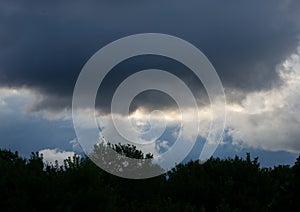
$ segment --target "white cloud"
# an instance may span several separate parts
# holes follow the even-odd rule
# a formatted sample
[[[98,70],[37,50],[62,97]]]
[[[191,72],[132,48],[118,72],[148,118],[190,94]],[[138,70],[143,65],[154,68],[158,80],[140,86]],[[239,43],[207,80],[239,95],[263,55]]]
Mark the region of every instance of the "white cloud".
[[[158,151],[162,150],[160,149],[162,148],[166,150],[169,150],[167,149],[171,146],[169,146],[169,141],[163,140],[164,141],[160,141],[157,146]]]
[[[240,143],[240,141],[249,146],[257,147],[269,150],[283,150],[293,152],[300,152],[300,146],[300,78],[300,46],[297,52],[289,57],[281,64],[277,67],[277,71],[282,81],[282,85],[269,90],[250,93],[244,98],[240,105],[227,105],[228,115],[228,120],[227,124],[231,129],[230,134],[233,138],[233,142]]]
[[[33,112],[32,108],[44,99],[45,97],[38,92],[38,91],[27,88],[18,88],[0,87],[0,112],[5,113],[14,113],[17,111],[26,114],[40,116],[47,120],[51,121],[62,120],[71,120],[71,111],[67,109],[63,109],[55,111],[46,109],[38,111]]]
[[[72,146],[73,151],[77,153],[78,153],[78,154],[83,152],[83,150],[80,145],[77,138],[75,138],[70,141],[69,142]]]
[[[282,84],[269,90],[259,91],[246,94],[240,104],[235,103],[227,104],[227,119],[228,135],[232,136],[234,145],[242,145],[276,151],[279,150],[294,152],[300,152],[300,61],[300,46],[296,53],[290,56],[281,64],[276,67],[278,74],[282,81]],[[206,137],[209,129],[209,125],[211,118],[211,111],[209,106],[199,109],[201,121],[200,124],[199,136]],[[142,111],[137,111],[139,112],[128,117],[119,116],[118,118],[123,120],[125,125],[127,118],[137,120],[139,125],[143,126],[142,120],[146,121],[149,116]],[[174,111],[163,111],[164,115],[168,125],[180,124],[181,117],[177,114],[174,115]],[[180,129],[188,141],[190,137],[189,125]],[[192,124],[196,123],[196,117],[192,117],[187,114],[182,117],[187,117],[190,119],[188,123]],[[112,127],[104,124],[104,132],[108,132]],[[163,116],[152,116],[151,118],[159,120]],[[110,131],[110,138],[116,132]],[[177,135],[179,132],[173,132],[173,135]],[[136,137],[138,142],[142,137]]]
[[[156,155],[155,146],[155,142],[153,142],[153,139],[157,137],[155,130],[151,136],[152,137],[144,138],[141,133],[141,128],[135,129],[131,127],[133,126],[129,126],[128,130],[126,132],[126,136],[131,138],[130,141],[135,141],[134,145],[139,149],[146,153],[150,152]],[[113,122],[111,121],[111,117],[110,115],[106,115],[98,118],[98,122],[100,127],[101,127],[101,136],[103,136],[105,140],[106,141],[114,144],[121,143],[128,143],[124,137],[119,134],[119,133],[114,126]],[[128,122],[131,120],[127,117],[119,115],[116,116],[116,121],[120,123],[120,125],[124,126],[124,128],[128,126]],[[138,121],[140,125],[144,124],[148,118],[148,114],[141,115],[137,121],[136,118],[131,118],[132,123],[133,122]],[[148,145],[142,145],[144,144],[150,144]]]
[[[57,149],[44,149],[39,151],[40,156],[42,153],[44,161],[50,163],[55,164],[56,159],[57,160],[59,165],[63,165],[64,164],[63,161],[69,157],[75,156],[74,155],[75,153],[71,151],[60,151]]]
[[[23,111],[25,107],[25,105],[29,103],[33,98],[32,92],[30,90],[23,88],[15,89],[17,88],[0,87],[0,111],[3,113],[7,113],[14,112],[16,109],[20,111]]]

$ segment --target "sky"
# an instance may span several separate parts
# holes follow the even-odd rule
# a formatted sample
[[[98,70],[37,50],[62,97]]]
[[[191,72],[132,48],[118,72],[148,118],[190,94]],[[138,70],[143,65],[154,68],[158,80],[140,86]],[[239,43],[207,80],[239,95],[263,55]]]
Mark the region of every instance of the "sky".
[[[137,33],[162,33],[176,36],[189,42],[201,50],[211,62],[218,74],[224,87],[226,98],[227,119],[224,138],[213,156],[225,157],[244,156],[246,152],[259,157],[262,166],[271,166],[281,164],[293,164],[300,151],[300,4],[297,0],[242,1],[234,0],[227,1],[207,0],[124,1],[116,0],[109,1],[99,0],[21,1],[14,0],[8,1],[0,0],[0,148],[8,148],[27,157],[33,151],[40,151],[48,161],[61,160],[74,152],[81,153],[81,149],[76,138],[72,120],[72,95],[75,84],[81,70],[90,57],[101,48],[114,40]],[[122,62],[113,68],[100,87],[96,103],[100,121],[103,126],[102,133],[117,141],[122,139],[113,131],[107,118],[110,114],[110,101],[115,90],[122,81],[132,74],[147,68],[167,70],[179,77],[192,89],[200,106],[201,122],[199,137],[196,144],[186,160],[197,158],[208,129],[209,113],[209,100],[201,83],[181,64],[168,58],[156,56],[139,56]],[[130,118],[138,127],[147,128],[147,118],[150,111],[159,109],[164,112],[167,123],[167,130],[152,149],[145,149],[157,154],[161,151],[165,151],[172,146],[178,130],[178,108],[170,96],[157,92],[145,92],[135,98],[132,104]],[[160,114],[152,114],[153,121],[160,127],[161,119]],[[129,117],[124,114],[116,114],[118,119],[122,121]],[[135,138],[148,143],[152,136]],[[182,133],[188,137],[192,135],[188,130]],[[191,118],[190,123],[196,122]]]

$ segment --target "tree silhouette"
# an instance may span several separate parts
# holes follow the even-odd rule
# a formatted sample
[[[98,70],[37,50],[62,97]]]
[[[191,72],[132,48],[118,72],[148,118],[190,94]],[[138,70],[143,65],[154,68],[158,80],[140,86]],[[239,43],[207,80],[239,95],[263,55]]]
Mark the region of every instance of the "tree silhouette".
[[[0,150],[0,211],[40,211],[44,210],[55,211],[79,211],[84,210],[119,211],[232,211],[299,211],[300,193],[300,155],[292,167],[281,165],[270,168],[260,168],[258,158],[251,159],[250,154],[247,154],[245,159],[238,157],[222,159],[218,158],[211,158],[205,163],[200,165],[198,161],[191,161],[185,164],[179,164],[166,174],[154,178],[139,180],[125,179],[110,174],[102,170],[88,157],[80,157],[75,155],[66,159],[63,165],[46,163],[38,153],[32,153],[29,159],[21,158],[17,152],[12,152],[8,150]],[[151,158],[151,154],[145,155],[133,146],[118,144],[110,147],[124,156],[142,159]],[[105,150],[108,146],[97,147],[95,149],[96,156],[101,158],[97,153],[105,154]],[[105,156],[105,160],[110,158]]]
[[[141,176],[146,173],[152,172],[153,173],[163,173],[163,170],[159,166],[152,163],[153,155],[150,153],[144,154],[141,150],[137,150],[136,146],[128,144],[117,144],[105,143],[103,142],[98,144],[94,145],[94,148],[92,152],[89,156],[93,162],[113,174],[117,175],[128,176],[128,178],[133,177],[139,178]]]

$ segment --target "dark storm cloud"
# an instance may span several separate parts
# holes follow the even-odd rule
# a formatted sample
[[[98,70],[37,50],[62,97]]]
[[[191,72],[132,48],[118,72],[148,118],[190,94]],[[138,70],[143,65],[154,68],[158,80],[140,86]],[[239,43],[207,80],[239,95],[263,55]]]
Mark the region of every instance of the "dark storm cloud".
[[[274,66],[279,63],[294,50],[298,43],[300,24],[300,1],[271,1],[182,1],[176,0],[162,1],[101,1],[91,0],[81,1],[77,0],[73,1],[7,1],[0,0],[0,86],[25,86],[33,88],[43,93],[46,97],[34,109],[39,110],[45,108],[50,108],[70,106],[72,91],[78,75],[85,62],[100,48],[113,40],[136,33],[153,32],[165,33],[177,36],[190,42],[202,50],[215,67],[226,88],[236,89],[246,92],[268,88],[279,81]]]
[[[201,82],[194,73],[181,63],[170,58],[155,55],[147,55],[145,56],[139,56],[133,57],[123,61],[115,66],[104,79],[100,87],[98,92],[96,104],[98,108],[102,110],[102,112],[110,112],[111,102],[114,93],[120,84],[130,75],[142,70],[156,69],[157,70],[164,70],[169,72],[177,76],[185,82],[190,88],[193,93],[199,100],[199,106],[203,105],[209,102],[205,89],[203,87]],[[152,90],[150,91],[142,92],[134,98],[131,104],[131,111],[133,111],[139,107],[142,106],[150,111],[157,109],[173,109],[177,108],[177,104],[171,97],[164,93],[156,90]],[[166,84],[169,82],[161,82]]]

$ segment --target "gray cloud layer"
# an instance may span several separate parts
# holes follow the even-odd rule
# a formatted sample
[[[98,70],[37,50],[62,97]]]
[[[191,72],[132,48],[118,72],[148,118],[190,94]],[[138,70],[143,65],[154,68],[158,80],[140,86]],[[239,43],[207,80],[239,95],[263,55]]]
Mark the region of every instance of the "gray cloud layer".
[[[98,1],[94,0],[80,1],[33,1],[0,1],[0,86],[25,86],[36,89],[44,95],[44,99],[35,106],[34,110],[46,109],[59,109],[70,105],[73,88],[80,70],[88,59],[93,53],[106,44],[118,38],[136,33],[153,32],[165,33],[177,36],[190,42],[202,50],[214,65],[226,88],[246,92],[268,88],[280,82],[274,66],[279,63],[291,53],[297,45],[300,33],[300,2],[295,0],[257,1],[199,1],[193,0],[186,2],[177,0],[159,1]],[[134,64],[127,65],[127,70],[147,64],[144,58]],[[157,60],[155,65],[164,67],[166,63]],[[109,81],[117,81],[112,78],[120,76],[117,72]]]

